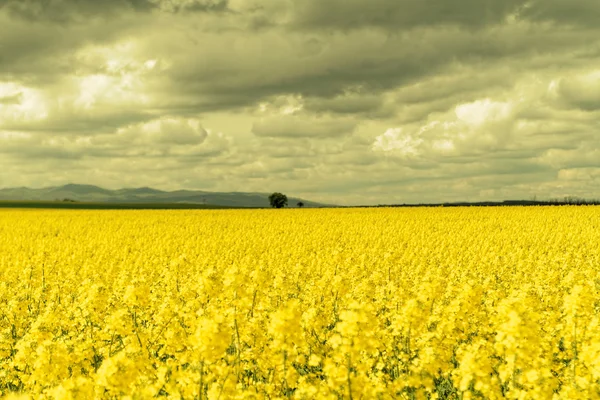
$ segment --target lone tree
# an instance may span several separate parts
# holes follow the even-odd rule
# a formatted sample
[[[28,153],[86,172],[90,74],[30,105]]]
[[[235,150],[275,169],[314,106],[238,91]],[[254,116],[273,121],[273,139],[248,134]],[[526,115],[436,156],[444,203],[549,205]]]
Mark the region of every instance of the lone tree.
[[[300,208],[304,207],[304,203],[301,201],[297,203],[297,206]]]
[[[285,206],[286,206],[288,201],[287,196],[281,193],[275,192],[269,196],[269,201],[271,206],[277,208],[281,208]]]

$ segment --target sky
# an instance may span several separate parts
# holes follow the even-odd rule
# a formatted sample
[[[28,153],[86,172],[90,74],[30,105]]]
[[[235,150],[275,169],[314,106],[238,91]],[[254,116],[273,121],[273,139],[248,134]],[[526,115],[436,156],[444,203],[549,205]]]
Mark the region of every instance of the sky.
[[[26,186],[35,188],[74,183],[94,184],[110,189],[147,186],[165,190],[192,189],[215,191],[280,192],[312,200],[343,205],[577,197],[600,199],[600,0],[7,0],[0,0],[0,187]]]

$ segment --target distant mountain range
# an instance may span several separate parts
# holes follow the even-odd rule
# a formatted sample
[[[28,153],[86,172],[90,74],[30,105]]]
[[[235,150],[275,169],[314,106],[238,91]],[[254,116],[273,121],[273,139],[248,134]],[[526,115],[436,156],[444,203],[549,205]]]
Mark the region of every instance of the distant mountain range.
[[[0,189],[0,200],[21,201],[62,201],[66,200],[81,202],[130,203],[142,204],[153,203],[204,204],[208,205],[232,207],[270,207],[268,197],[271,193],[245,192],[212,192],[193,190],[164,191],[146,187],[111,190],[92,185],[72,184],[68,185],[35,189],[25,187]],[[288,196],[288,207],[295,207],[298,202],[302,201],[305,207],[324,207],[328,205]]]

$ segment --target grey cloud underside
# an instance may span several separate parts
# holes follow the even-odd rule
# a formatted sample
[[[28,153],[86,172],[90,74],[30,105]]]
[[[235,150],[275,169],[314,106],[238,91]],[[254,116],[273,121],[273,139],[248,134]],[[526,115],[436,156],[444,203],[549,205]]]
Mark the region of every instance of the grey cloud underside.
[[[227,146],[221,143],[212,143],[208,145],[187,147],[173,143],[142,143],[134,141],[106,140],[107,138],[100,137],[90,143],[82,144],[66,141],[59,141],[55,143],[41,140],[23,140],[3,143],[2,154],[7,157],[11,157],[18,160],[26,160],[33,161],[41,159],[46,160],[121,159],[138,159],[167,161],[171,158],[176,158],[175,169],[186,163],[204,161],[217,157],[221,157],[227,154]]]
[[[572,48],[574,43],[594,43],[599,40],[589,32],[564,32],[551,28],[542,28],[532,31],[529,26],[510,28],[500,28],[476,34],[450,28],[439,30],[417,30],[406,36],[388,36],[369,31],[322,37],[324,51],[307,58],[302,57],[268,35],[247,40],[250,46],[259,41],[272,44],[270,52],[261,54],[247,52],[229,57],[206,48],[196,61],[192,56],[174,66],[171,83],[176,92],[214,99],[198,106],[209,108],[217,105],[237,107],[252,104],[274,95],[285,93],[296,93],[308,98],[307,109],[344,113],[350,113],[362,110],[376,116],[381,101],[375,98],[382,92],[400,86],[404,86],[436,74],[443,74],[455,65],[465,65],[485,71],[501,62],[519,69],[538,57],[555,55]],[[359,100],[345,93],[353,87],[360,87],[364,93]],[[469,82],[466,78],[463,82],[465,89],[474,85],[482,87],[486,82]],[[420,91],[419,96],[433,97],[438,89],[430,92]],[[497,85],[498,81],[491,81],[488,85]],[[440,86],[441,90],[449,90],[444,86]],[[414,97],[406,102],[413,103]]]
[[[353,115],[357,114],[376,115],[380,112],[384,112],[382,109],[384,106],[382,97],[375,94],[350,93],[329,97],[310,97],[306,99],[304,106],[305,110],[316,112],[327,112],[331,113]]]
[[[253,126],[252,132],[258,136],[267,137],[285,137],[292,138],[305,137],[322,138],[343,136],[352,134],[356,126],[356,122],[351,120],[338,120],[332,119],[328,120],[318,119],[305,119],[295,116],[285,116],[281,117],[271,118],[256,122]]]
[[[43,120],[36,122],[5,122],[1,124],[2,128],[7,130],[16,131],[38,132],[43,134],[54,135],[59,134],[63,136],[86,136],[113,132],[120,127],[125,125],[148,121],[154,118],[155,114],[150,114],[142,110],[138,111],[132,110],[109,110],[105,114],[99,113],[96,115],[82,115],[74,113],[68,113],[57,115],[55,119]]]

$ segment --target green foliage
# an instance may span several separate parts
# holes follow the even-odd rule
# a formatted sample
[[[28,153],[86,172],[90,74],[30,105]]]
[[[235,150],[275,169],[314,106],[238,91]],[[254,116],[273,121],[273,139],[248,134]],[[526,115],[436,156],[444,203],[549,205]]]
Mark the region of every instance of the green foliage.
[[[269,196],[269,200],[271,207],[277,208],[281,208],[286,206],[288,202],[287,196],[281,193],[277,192],[275,192]]]

